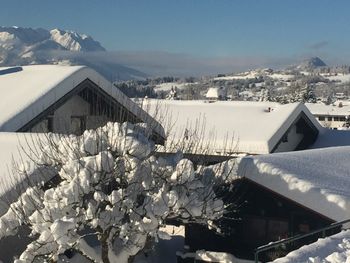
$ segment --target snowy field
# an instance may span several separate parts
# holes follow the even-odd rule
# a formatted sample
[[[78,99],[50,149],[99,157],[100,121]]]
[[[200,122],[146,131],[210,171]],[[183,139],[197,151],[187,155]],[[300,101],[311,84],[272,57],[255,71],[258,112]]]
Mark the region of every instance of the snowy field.
[[[323,77],[331,81],[334,81],[344,83],[350,82],[350,74],[343,74],[331,75],[321,74]]]
[[[181,90],[187,88],[189,85],[196,84],[198,83],[182,83],[170,82],[168,83],[164,83],[156,85],[154,89],[156,90],[154,91],[170,91],[172,87],[173,88],[177,87],[176,88]]]
[[[247,72],[235,75],[221,77],[217,77],[213,79],[218,81],[221,80],[242,80],[253,79],[257,78],[261,76],[266,76],[276,80],[287,81],[292,79],[295,78],[295,75],[286,74],[280,73],[273,73],[271,74],[267,73],[263,73],[255,71],[250,71],[252,72]]]

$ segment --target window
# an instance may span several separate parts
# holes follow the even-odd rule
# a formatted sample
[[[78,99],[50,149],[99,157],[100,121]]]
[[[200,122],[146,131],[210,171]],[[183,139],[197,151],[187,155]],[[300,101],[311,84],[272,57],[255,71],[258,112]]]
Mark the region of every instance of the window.
[[[53,132],[53,116],[48,116],[47,119],[47,131],[49,132]]]
[[[72,116],[71,119],[71,132],[74,134],[80,135],[81,134],[86,130],[86,116]]]
[[[346,120],[345,116],[341,116],[340,118],[339,116],[339,121],[345,122]]]
[[[274,220],[272,219],[268,221],[268,229],[267,238],[270,240],[279,240],[287,237],[288,235],[289,228],[288,221],[282,220]]]
[[[334,121],[339,121],[339,117],[338,116],[334,116]]]
[[[328,122],[329,121],[332,121],[332,117],[327,117]]]
[[[283,144],[284,143],[288,142],[288,133],[287,133],[283,135],[281,141],[282,139]]]
[[[318,117],[319,121],[325,121],[325,117],[324,116],[320,116]]]

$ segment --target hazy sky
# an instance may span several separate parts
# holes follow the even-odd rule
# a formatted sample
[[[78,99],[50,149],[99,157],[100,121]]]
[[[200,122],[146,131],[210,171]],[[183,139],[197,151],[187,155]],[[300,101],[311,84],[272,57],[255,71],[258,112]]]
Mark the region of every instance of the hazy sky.
[[[300,59],[305,57],[319,55],[331,64],[339,64],[350,61],[350,1],[346,0],[221,0],[127,0],[123,1],[113,0],[62,0],[58,1],[40,0],[0,0],[0,25],[6,26],[41,27],[49,29],[54,28],[68,29],[91,35],[110,51],[147,52],[151,51],[173,53],[194,57],[198,59],[214,58],[221,61],[229,58],[246,61],[272,61],[276,64]]]

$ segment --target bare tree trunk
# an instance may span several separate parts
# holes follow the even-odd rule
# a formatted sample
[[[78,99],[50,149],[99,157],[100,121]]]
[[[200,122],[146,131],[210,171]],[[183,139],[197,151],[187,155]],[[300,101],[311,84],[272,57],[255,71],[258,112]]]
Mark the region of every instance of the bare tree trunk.
[[[109,252],[109,247],[108,240],[109,234],[105,232],[102,236],[100,241],[101,243],[101,255],[103,263],[110,263],[108,254]]]

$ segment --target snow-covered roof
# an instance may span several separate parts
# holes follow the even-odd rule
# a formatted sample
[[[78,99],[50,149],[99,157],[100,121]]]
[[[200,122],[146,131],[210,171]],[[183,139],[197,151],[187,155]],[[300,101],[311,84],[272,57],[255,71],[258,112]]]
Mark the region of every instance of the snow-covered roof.
[[[310,147],[308,148],[312,149],[329,147],[346,146],[350,146],[350,130],[334,130],[326,128],[323,128],[319,130],[319,134],[314,144]]]
[[[308,208],[336,221],[340,221],[350,218],[350,146],[344,146],[292,152],[256,156],[243,158],[240,163],[238,169],[238,174]]]
[[[284,257],[275,260],[274,263],[283,263],[306,262],[323,262],[332,263],[349,262],[350,254],[350,230],[346,230],[329,237],[319,239],[315,242],[311,244],[303,246],[296,250],[291,252]]]
[[[39,153],[41,143],[44,143],[45,138],[47,138],[44,134],[22,133],[16,133],[0,132],[0,180],[0,215],[6,211],[8,201],[14,201],[10,199],[16,198],[16,190],[13,189],[25,180],[25,176],[16,171],[16,166],[19,166],[31,163],[31,158]],[[35,180],[40,178],[31,178]]]
[[[283,105],[277,103],[267,102],[225,101],[218,101],[211,103],[207,101],[190,101],[158,100],[148,99],[143,101],[144,107],[147,108],[152,116],[156,114],[160,115],[159,121],[170,135],[170,140],[182,140],[187,129],[191,131],[196,130],[201,136],[206,146],[208,141],[212,152],[222,152],[232,145],[234,152],[242,152],[254,154],[259,154],[270,153],[282,137],[300,114],[304,112],[317,129],[322,128],[312,115],[303,104],[296,103]]]
[[[321,115],[340,116],[345,116],[350,115],[350,101],[342,101],[342,107],[339,107],[339,102],[336,103],[336,105],[326,105],[322,103],[307,103],[305,104],[312,114],[317,115]]]
[[[23,66],[21,70],[10,73],[0,75],[0,90],[3,95],[0,100],[0,131],[6,131],[11,132],[16,131],[58,100],[76,87],[80,83],[86,79],[90,80],[96,84],[103,90],[144,122],[151,124],[154,129],[159,135],[164,136],[164,132],[161,126],[145,112],[142,110],[110,82],[93,70],[87,67],[81,66],[42,65],[33,65],[31,66]],[[8,68],[0,68],[0,73],[3,69],[8,71]]]
[[[206,96],[206,98],[215,98],[226,97],[227,93],[227,92],[226,88],[222,87],[212,87],[208,89]]]

